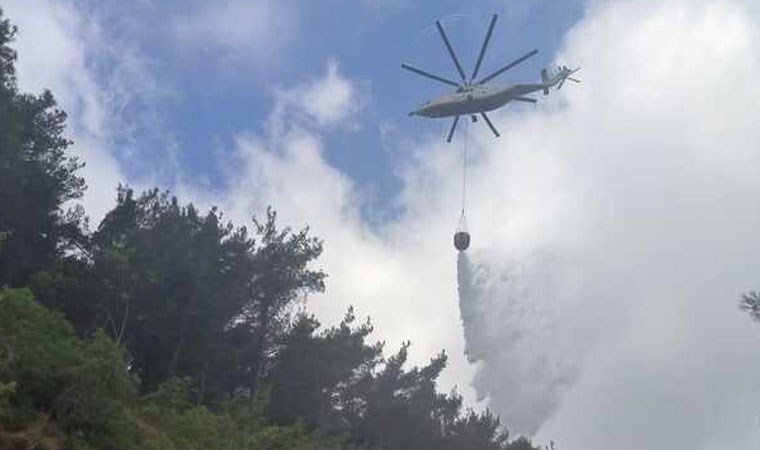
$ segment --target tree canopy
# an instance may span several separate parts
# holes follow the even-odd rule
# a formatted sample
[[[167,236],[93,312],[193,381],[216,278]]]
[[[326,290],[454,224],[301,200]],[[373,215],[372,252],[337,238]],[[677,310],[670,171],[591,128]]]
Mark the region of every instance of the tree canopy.
[[[77,243],[82,233],[84,214],[81,207],[66,207],[67,202],[81,197],[85,188],[85,181],[75,173],[83,165],[78,159],[67,155],[66,151],[71,143],[64,135],[66,114],[56,107],[56,101],[49,91],[34,95],[19,92],[16,82],[15,67],[16,52],[8,45],[14,40],[16,28],[0,15],[0,162],[0,231],[4,235],[3,251],[0,255],[0,285],[25,286],[33,274],[50,266],[69,248]]]
[[[407,367],[409,342],[387,357],[382,343],[373,342],[371,321],[358,322],[351,308],[339,325],[325,328],[302,307],[308,295],[325,290],[326,274],[314,267],[324,248],[308,229],[294,230],[279,223],[273,208],[243,227],[229,222],[216,207],[204,212],[157,188],[137,194],[127,186],[118,186],[115,205],[91,232],[82,208],[74,203],[84,194],[85,184],[78,172],[83,163],[66,153],[72,144],[65,136],[65,116],[48,90],[36,96],[19,92],[15,76],[14,28],[0,11],[0,322],[0,448],[81,449],[293,449],[300,450],[379,449],[407,450],[442,449],[534,449],[527,439],[511,440],[495,414],[463,409],[462,396],[437,392],[436,382],[447,361],[443,352],[421,367]]]

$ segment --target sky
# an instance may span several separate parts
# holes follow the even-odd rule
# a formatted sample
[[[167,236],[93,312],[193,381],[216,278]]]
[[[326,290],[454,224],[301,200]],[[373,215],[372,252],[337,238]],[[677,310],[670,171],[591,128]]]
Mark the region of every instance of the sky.
[[[760,4],[752,0],[490,0],[475,2],[390,0],[251,0],[187,1],[5,0],[1,5],[18,27],[18,83],[28,92],[50,87],[68,114],[74,153],[83,157],[89,190],[83,201],[93,228],[113,204],[118,182],[141,189],[159,185],[205,209],[215,204],[239,225],[274,204],[284,225],[309,228],[326,242],[319,264],[329,275],[326,293],[309,297],[307,304],[326,324],[336,323],[350,305],[369,317],[390,352],[409,338],[411,360],[420,365],[444,349],[450,358],[439,388],[461,392],[470,406],[492,408],[512,431],[532,435],[538,442],[556,441],[560,449],[760,448],[760,328],[738,309],[740,293],[760,288],[760,201],[760,84]],[[580,65],[582,85],[569,85],[534,104],[513,104],[491,115],[503,136],[496,140],[481,123],[463,125],[452,145],[443,141],[448,122],[406,117],[409,111],[446,88],[399,69],[404,60],[449,76],[456,74],[431,24],[441,17],[465,67],[471,67],[491,13],[500,17],[483,70],[492,69],[536,47],[540,54],[499,79],[504,83],[537,80],[542,66]],[[467,254],[456,255],[451,238],[459,217],[465,132],[469,140],[467,223],[473,239]]]

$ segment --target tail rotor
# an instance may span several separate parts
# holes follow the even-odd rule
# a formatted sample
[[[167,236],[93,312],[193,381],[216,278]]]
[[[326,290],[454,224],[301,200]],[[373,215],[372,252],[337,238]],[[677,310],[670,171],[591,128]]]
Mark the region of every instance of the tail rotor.
[[[582,69],[579,67],[575,69],[570,69],[566,66],[559,66],[559,75],[561,79],[558,85],[557,90],[561,90],[565,82],[569,80],[576,83],[581,83],[581,81],[570,76]]]

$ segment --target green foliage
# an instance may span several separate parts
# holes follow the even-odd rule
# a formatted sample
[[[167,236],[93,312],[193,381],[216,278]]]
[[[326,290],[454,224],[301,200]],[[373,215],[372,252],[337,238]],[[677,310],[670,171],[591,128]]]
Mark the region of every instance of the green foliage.
[[[198,402],[194,382],[189,378],[172,378],[141,399],[135,396],[136,383],[127,370],[124,350],[102,332],[86,339],[79,339],[62,317],[36,304],[28,290],[8,290],[0,295],[0,336],[7,347],[2,377],[3,386],[11,386],[7,380],[21,380],[4,394],[12,408],[48,406],[43,408],[71,437],[70,444],[76,449],[261,449],[331,449],[366,448],[408,449],[429,448],[456,449],[532,449],[528,440],[507,444],[506,435],[501,434],[498,419],[489,413],[460,415],[461,398],[455,394],[443,395],[435,391],[435,380],[445,365],[445,355],[441,354],[422,368],[402,369],[407,357],[408,343],[386,361],[381,356],[381,345],[366,343],[372,328],[369,322],[354,327],[355,317],[351,310],[339,326],[317,333],[319,325],[313,317],[300,315],[281,350],[279,363],[268,379],[271,390],[269,406],[254,413],[234,400],[214,412]],[[267,416],[279,424],[267,426]]]
[[[8,405],[8,401],[11,395],[15,393],[17,385],[16,381],[7,383],[0,382],[0,417],[4,417],[7,412]]]
[[[347,382],[362,370],[373,368],[381,361],[382,344],[371,345],[365,342],[372,330],[369,322],[354,328],[355,317],[353,310],[349,311],[339,326],[314,335],[320,324],[313,316],[299,315],[293,328],[285,340],[275,369],[271,376],[271,400],[267,414],[276,422],[282,424],[292,424],[300,420],[312,427],[320,427],[337,432],[347,431],[343,425],[344,421],[334,413],[341,408],[341,397],[348,387]]]
[[[300,425],[285,427],[267,425],[266,420],[258,411],[251,412],[246,404],[234,402],[226,404],[217,412],[212,412],[205,406],[194,404],[190,401],[193,396],[193,389],[188,379],[174,378],[162,384],[155,392],[144,397],[139,412],[140,420],[143,424],[140,432],[141,448],[172,449],[225,449],[234,450],[285,449],[324,450],[341,449],[341,441],[331,438],[319,438]]]
[[[33,287],[43,304],[65,311],[83,336],[102,326],[118,342],[124,342],[132,357],[132,370],[140,376],[142,392],[148,392],[172,377],[189,377],[195,383],[198,400],[220,401],[243,389],[252,399],[260,380],[269,370],[282,338],[289,330],[292,305],[301,295],[324,289],[324,273],[309,269],[309,264],[321,254],[321,242],[309,236],[307,228],[298,232],[276,227],[276,214],[270,210],[264,223],[254,222],[254,233],[250,237],[247,229],[224,224],[222,216],[215,208],[203,216],[191,205],[181,206],[177,199],[157,190],[148,191],[137,197],[130,189],[121,187],[118,192],[117,205],[106,217],[90,241],[87,262],[68,257],[55,271],[41,273],[33,278]],[[80,298],[92,298],[98,301],[83,302]]]
[[[99,330],[93,337],[82,342],[80,346],[79,360],[74,368],[67,371],[67,387],[58,395],[54,408],[55,416],[62,425],[68,429],[91,429],[107,428],[109,421],[120,414],[123,406],[133,402],[136,392],[136,383],[129,374],[125,361],[126,356],[124,350]]]
[[[340,439],[334,438],[320,438],[308,432],[304,426],[300,425],[287,427],[273,426],[265,428],[253,435],[247,443],[247,449],[286,450],[338,450],[351,448]]]
[[[0,162],[0,230],[6,233],[0,258],[0,285],[25,286],[34,273],[53,267],[57,258],[73,245],[81,241],[84,216],[82,208],[62,209],[66,202],[81,197],[85,187],[84,180],[75,174],[82,165],[77,159],[64,154],[70,143],[63,135],[66,114],[57,108],[53,95],[48,90],[37,96],[17,91],[14,65],[17,54],[8,46],[14,40],[15,30],[3,16],[0,10]]]
[[[2,8],[0,8],[0,86],[6,90],[9,90],[15,87],[16,78],[15,77],[15,69],[16,53],[9,45],[13,40],[17,31],[16,27],[10,23],[8,19],[4,18]]]
[[[234,423],[226,416],[213,414],[204,406],[193,406],[178,412],[167,412],[162,415],[148,415],[153,421],[153,425],[158,428],[168,441],[172,443],[173,448],[190,450],[217,449],[233,449],[239,439],[236,435]]]
[[[191,380],[187,378],[174,377],[161,384],[155,391],[143,397],[146,411],[153,412],[159,414],[169,412],[183,411],[193,406]]]
[[[128,373],[123,350],[101,332],[86,340],[77,338],[72,328],[59,313],[52,312],[36,303],[28,290],[8,290],[0,292],[0,342],[3,350],[0,380],[4,385],[10,380],[14,391],[5,393],[5,401],[10,407],[5,416],[5,422],[16,427],[22,427],[35,419],[39,412],[47,414],[67,431],[87,431],[92,438],[110,434],[112,422],[118,421],[124,406],[134,400],[135,383]]]
[[[0,381],[16,381],[18,385],[15,393],[11,398],[11,403],[20,410],[37,409],[48,411],[52,408],[56,398],[67,386],[69,379],[67,373],[75,368],[79,358],[79,347],[72,328],[60,313],[51,312],[34,302],[31,292],[27,290],[0,290],[0,370]]]
[[[36,96],[18,92],[15,75],[15,53],[10,46],[16,29],[0,15],[0,285],[27,289],[0,289],[0,448],[99,450],[258,450],[421,449],[535,450],[528,439],[510,442],[497,417],[488,412],[462,411],[462,399],[457,393],[440,394],[435,384],[447,361],[443,352],[422,367],[406,368],[409,342],[391,357],[383,357],[383,343],[371,343],[372,323],[358,323],[351,309],[339,325],[322,331],[316,317],[293,313],[299,299],[324,290],[326,274],[312,267],[322,251],[322,242],[309,234],[308,227],[297,232],[278,224],[272,208],[249,229],[228,224],[216,207],[204,213],[157,189],[138,194],[119,186],[116,204],[93,233],[88,232],[82,208],[64,211],[63,205],[82,196],[85,182],[76,174],[82,163],[65,154],[71,144],[64,136],[65,115],[49,91]],[[745,297],[744,308],[757,312],[757,295]]]
[[[533,446],[525,447],[520,447],[521,443],[517,442],[510,445],[508,443],[508,434],[499,431],[500,427],[499,419],[488,411],[479,414],[469,410],[464,416],[455,418],[449,425],[447,432],[447,438],[444,448],[449,449],[473,450],[488,449],[533,450]]]
[[[290,329],[290,314],[293,303],[301,296],[313,292],[323,292],[326,275],[322,272],[309,269],[310,264],[322,254],[322,243],[319,239],[308,236],[308,227],[294,234],[289,227],[277,228],[275,212],[270,208],[265,222],[254,221],[255,234],[252,242],[250,282],[245,304],[233,322],[229,335],[240,356],[249,394],[253,399],[261,379],[265,377],[273,365],[274,356],[278,354],[278,344]]]
[[[308,428],[335,436],[348,436],[351,445],[391,449],[511,449],[513,445],[524,445],[523,440],[511,445],[497,418],[489,412],[461,414],[462,398],[455,393],[446,395],[436,392],[436,380],[447,362],[443,352],[422,368],[403,369],[407,359],[409,343],[404,344],[399,352],[387,359],[382,358],[382,345],[367,342],[373,328],[369,322],[356,326],[354,312],[350,309],[340,325],[318,333],[319,323],[311,316],[302,315],[298,317],[280,352],[277,366],[270,376],[271,400],[266,415],[279,424],[292,426],[302,423]]]
[[[529,438],[521,437],[511,443],[507,448],[509,450],[541,450],[535,447],[534,447]],[[554,449],[553,443],[551,449]]]
[[[102,296],[97,289],[100,282],[97,278],[97,274],[93,272],[91,263],[86,260],[73,257],[68,257],[61,260],[57,267],[51,270],[39,272],[31,277],[30,288],[39,302],[51,309],[63,312],[73,325],[80,336],[89,336],[99,328],[103,328],[109,324],[103,319],[100,312],[103,308]]]

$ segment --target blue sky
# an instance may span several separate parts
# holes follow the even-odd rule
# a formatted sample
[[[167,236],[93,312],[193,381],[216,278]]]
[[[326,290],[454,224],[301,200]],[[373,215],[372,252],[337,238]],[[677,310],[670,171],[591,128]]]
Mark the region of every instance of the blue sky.
[[[447,88],[403,72],[398,65],[406,59],[448,75],[455,71],[437,35],[429,32],[434,19],[442,17],[465,66],[471,68],[490,15],[498,12],[500,20],[483,68],[484,73],[531,49],[540,49],[539,55],[498,80],[502,82],[537,79],[539,70],[550,63],[566,32],[582,15],[582,1],[483,1],[476,4],[448,1],[422,2],[368,1],[275,2],[275,19],[284,23],[265,39],[265,51],[252,51],[248,44],[242,46],[217,44],[201,37],[189,44],[178,37],[174,22],[182,18],[205,21],[207,27],[242,26],[203,16],[209,6],[201,2],[127,2],[82,0],[81,6],[100,23],[107,38],[134,48],[160,96],[148,99],[138,96],[124,109],[122,119],[138,128],[126,138],[116,135],[119,160],[130,178],[139,178],[155,170],[157,164],[174,164],[173,170],[162,172],[157,181],[171,184],[178,168],[186,179],[205,179],[211,189],[226,189],[225,171],[218,159],[239,133],[261,133],[274,105],[273,91],[322,75],[329,61],[336,61],[341,74],[363,86],[364,105],[351,128],[336,128],[325,133],[327,161],[354,179],[360,188],[372,194],[381,216],[391,207],[388,200],[399,193],[400,181],[395,175],[394,160],[405,158],[384,138],[381,130],[390,127],[402,135],[438,131],[447,125],[441,122],[406,118],[406,113],[428,97],[444,92]],[[106,59],[101,77],[114,76]],[[257,26],[255,18],[242,18],[242,23],[249,19],[252,28]],[[522,105],[514,106],[519,111],[529,109]]]
[[[442,391],[456,387],[470,406],[492,408],[512,431],[559,442],[559,448],[601,450],[759,448],[758,328],[736,307],[740,293],[758,288],[760,127],[760,4],[755,0],[490,0],[475,2],[392,0],[220,0],[216,1],[6,0],[0,3],[19,27],[18,83],[27,92],[51,88],[69,115],[68,128],[90,189],[82,201],[95,224],[114,203],[116,184],[125,181],[139,189],[160,186],[203,208],[217,205],[238,225],[274,204],[284,225],[309,226],[326,244],[318,265],[329,274],[326,293],[310,297],[304,304],[326,324],[338,322],[349,305],[373,320],[375,335],[390,350],[411,339],[410,361],[418,365],[445,349],[450,363],[439,379]],[[511,105],[490,115],[503,135],[496,140],[481,123],[471,126],[467,218],[472,238],[467,265],[451,246],[460,208],[462,132],[451,146],[443,141],[448,122],[406,117],[411,108],[446,89],[400,69],[403,60],[452,77],[456,73],[431,23],[441,16],[465,67],[471,67],[491,13],[501,15],[483,72],[537,47],[539,55],[500,79],[505,82],[537,79],[541,68],[551,64],[581,65],[582,84],[553,91],[536,105]]]

